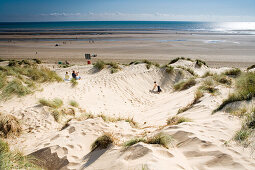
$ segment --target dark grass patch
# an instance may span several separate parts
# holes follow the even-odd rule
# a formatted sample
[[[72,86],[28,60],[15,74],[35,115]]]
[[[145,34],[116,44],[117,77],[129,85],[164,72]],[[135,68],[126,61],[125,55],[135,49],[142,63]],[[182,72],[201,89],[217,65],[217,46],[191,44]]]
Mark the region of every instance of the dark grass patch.
[[[185,81],[182,81],[178,83],[177,82],[174,86],[174,90],[176,91],[179,91],[188,89],[193,86],[196,85],[196,82],[194,78],[191,78]]]

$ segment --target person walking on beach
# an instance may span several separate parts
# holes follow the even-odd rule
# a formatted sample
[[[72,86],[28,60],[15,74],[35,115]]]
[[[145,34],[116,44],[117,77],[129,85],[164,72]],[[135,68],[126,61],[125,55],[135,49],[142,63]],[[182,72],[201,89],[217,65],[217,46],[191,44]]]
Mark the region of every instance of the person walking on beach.
[[[157,90],[158,94],[163,91],[161,89],[160,87],[156,82],[155,80],[154,82],[154,86],[152,90],[153,92],[157,87]]]

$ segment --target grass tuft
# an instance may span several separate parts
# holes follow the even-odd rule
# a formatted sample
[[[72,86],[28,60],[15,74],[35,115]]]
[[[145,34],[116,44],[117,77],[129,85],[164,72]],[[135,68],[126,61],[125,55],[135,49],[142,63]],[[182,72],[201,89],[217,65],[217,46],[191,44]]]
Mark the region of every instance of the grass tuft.
[[[140,142],[145,142],[145,139],[141,138],[135,138],[133,139],[132,139],[124,143],[125,148],[126,147],[129,147],[136,144]]]
[[[79,106],[79,104],[74,100],[72,100],[68,103],[72,106],[78,108]]]
[[[113,141],[112,136],[108,134],[105,134],[97,138],[95,142],[93,142],[93,144],[91,146],[91,151],[93,151],[97,149],[104,149],[109,148],[107,147],[113,143]]]
[[[96,62],[93,67],[100,71],[104,69],[106,64],[105,63],[104,61],[100,60]]]
[[[0,137],[4,137],[6,138],[10,136],[18,136],[21,132],[22,130],[19,120],[15,117],[11,115],[0,115]]]
[[[223,74],[231,77],[236,77],[240,76],[242,72],[241,71],[239,68],[233,68],[235,69],[231,69],[224,72]]]
[[[168,119],[167,120],[167,125],[171,125],[169,126],[173,125],[177,125],[184,122],[191,122],[191,119],[183,117],[175,116],[173,117],[172,117]]]
[[[176,91],[179,91],[188,89],[196,84],[196,82],[194,78],[191,78],[185,81],[182,81],[178,83],[177,82],[174,86],[174,90]]]
[[[165,133],[161,132],[152,137],[147,139],[145,142],[145,143],[150,144],[157,144],[161,145],[166,148],[169,148],[169,144],[171,143],[172,139],[173,138],[169,135]]]
[[[46,106],[57,109],[58,108],[59,108],[63,105],[63,101],[61,99],[57,98],[56,98],[52,100],[40,99],[39,102],[41,105]]]
[[[70,82],[72,87],[76,87],[78,85],[78,81],[76,79],[72,78]]]

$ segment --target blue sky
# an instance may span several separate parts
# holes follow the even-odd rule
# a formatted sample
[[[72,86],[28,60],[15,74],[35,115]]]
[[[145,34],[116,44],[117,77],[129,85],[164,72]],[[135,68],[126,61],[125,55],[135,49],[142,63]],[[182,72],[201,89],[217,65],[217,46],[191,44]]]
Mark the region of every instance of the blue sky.
[[[255,21],[255,0],[0,0],[0,22],[13,21],[89,21],[122,20],[129,20],[168,21]]]

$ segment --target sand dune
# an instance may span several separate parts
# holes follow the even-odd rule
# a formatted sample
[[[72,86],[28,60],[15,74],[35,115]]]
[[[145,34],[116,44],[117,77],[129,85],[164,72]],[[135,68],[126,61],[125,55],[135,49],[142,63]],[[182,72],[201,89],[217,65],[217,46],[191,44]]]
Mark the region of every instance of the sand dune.
[[[173,85],[183,79],[188,79],[193,76],[185,70],[183,75],[177,66],[182,66],[194,69],[196,74],[201,76],[207,71],[220,73],[228,68],[214,69],[204,66],[197,68],[194,62],[181,60],[173,64],[175,70],[170,74],[165,72],[164,68],[152,67],[148,69],[142,64],[127,66],[122,66],[122,70],[112,75],[107,68],[99,72],[90,66],[74,66],[70,68],[55,69],[64,78],[65,71],[79,70],[82,79],[78,81],[77,87],[72,88],[70,82],[43,84],[43,90],[22,98],[15,98],[10,101],[1,103],[0,111],[11,113],[22,120],[24,132],[18,139],[11,141],[13,148],[17,147],[22,149],[25,154],[34,156],[39,160],[40,164],[49,169],[149,169],[200,169],[255,169],[255,164],[249,152],[244,151],[242,147],[233,142],[229,142],[235,133],[241,126],[241,121],[237,118],[223,112],[218,112],[212,116],[212,112],[229,93],[232,89],[222,85],[216,85],[220,92],[216,96],[206,93],[197,104],[187,111],[178,115],[190,118],[192,122],[185,122],[178,125],[166,126],[166,120],[170,117],[175,116],[180,108],[184,107],[192,101],[196,90],[202,82],[202,78],[196,78],[197,84],[189,89],[177,92],[173,90]],[[62,124],[56,122],[47,107],[43,107],[37,104],[40,98],[52,99],[56,97],[61,98],[64,102],[64,107],[69,107],[68,102],[75,99],[80,105],[80,109],[75,108],[75,118],[81,115],[85,111],[94,115],[102,114],[113,117],[131,118],[139,124],[138,128],[125,121],[107,122],[98,117],[81,121],[74,119],[68,122],[69,126],[63,129]],[[136,137],[152,136],[160,132],[163,132],[172,136],[171,146],[167,149],[159,145],[146,144],[141,142],[127,148],[123,147],[123,143]],[[117,142],[106,149],[91,151],[90,146],[102,133],[109,133],[113,135]],[[150,91],[155,80],[161,85],[163,91],[160,95]]]

